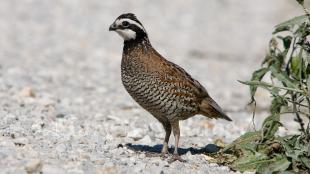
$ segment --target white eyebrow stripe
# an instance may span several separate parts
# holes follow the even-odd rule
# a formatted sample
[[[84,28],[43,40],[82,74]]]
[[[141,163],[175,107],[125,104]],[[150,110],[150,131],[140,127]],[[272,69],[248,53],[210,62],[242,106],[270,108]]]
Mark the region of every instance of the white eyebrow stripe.
[[[133,20],[129,19],[118,19],[116,22],[117,25],[122,25],[120,24],[124,21],[130,22],[128,23],[133,24],[137,26],[145,32],[145,30],[143,26],[137,22]]]

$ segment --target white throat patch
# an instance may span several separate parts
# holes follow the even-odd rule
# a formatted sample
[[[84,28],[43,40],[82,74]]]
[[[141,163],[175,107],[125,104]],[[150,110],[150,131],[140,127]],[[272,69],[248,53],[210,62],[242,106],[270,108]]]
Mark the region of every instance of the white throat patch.
[[[128,29],[122,29],[124,30],[117,29],[116,31],[125,41],[133,39],[137,38],[136,37],[136,32],[132,30]]]

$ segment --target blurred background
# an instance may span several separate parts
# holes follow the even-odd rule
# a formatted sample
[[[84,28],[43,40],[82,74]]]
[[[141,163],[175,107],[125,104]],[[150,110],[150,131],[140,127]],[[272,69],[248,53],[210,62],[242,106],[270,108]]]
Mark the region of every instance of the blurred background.
[[[221,138],[228,143],[251,127],[251,112],[246,111],[245,107],[250,98],[248,88],[236,81],[249,79],[251,72],[258,68],[267,51],[268,43],[275,25],[292,17],[303,14],[303,10],[293,0],[199,0],[187,1],[183,0],[155,1],[137,0],[133,1],[123,0],[108,1],[102,0],[0,0],[0,119],[1,142],[10,142],[12,134],[29,144],[32,150],[23,151],[2,143],[1,147],[10,149],[17,154],[27,154],[33,151],[34,157],[45,155],[44,159],[50,163],[58,164],[59,159],[66,160],[78,150],[80,155],[86,148],[77,146],[71,151],[57,143],[63,140],[71,144],[82,140],[91,145],[106,142],[107,146],[122,143],[158,144],[162,142],[163,134],[160,124],[133,101],[122,86],[120,78],[120,65],[123,41],[117,34],[108,31],[108,27],[120,14],[130,12],[135,13],[146,29],[152,44],[163,56],[181,66],[206,87],[211,95],[231,116],[236,121],[232,123],[211,121],[198,117],[185,121],[181,127],[183,146],[189,147],[194,145],[203,146],[217,138]],[[264,113],[268,96],[263,92],[258,92],[258,106]],[[24,163],[18,157],[0,161],[1,165]],[[96,158],[104,158],[104,153],[91,154]],[[51,154],[54,146],[57,153]],[[7,156],[13,155],[8,150]],[[185,141],[196,142],[191,144]],[[202,136],[207,139],[198,138]],[[72,164],[72,168],[77,166]]]
[[[85,91],[82,87],[89,87],[104,90],[108,96],[113,93],[124,93],[124,95],[117,94],[111,104],[127,100],[128,96],[122,87],[120,81],[120,64],[123,40],[114,33],[108,32],[108,27],[120,14],[128,12],[135,13],[142,22],[147,30],[152,44],[163,56],[185,68],[191,74],[205,85],[213,96],[225,104],[225,108],[243,107],[248,96],[248,92],[245,86],[239,84],[237,80],[248,79],[252,71],[258,67],[266,52],[271,33],[275,25],[296,15],[303,14],[302,10],[295,1],[286,0],[234,1],[228,0],[190,1],[158,1],[154,2],[144,1],[106,1],[92,0],[88,1],[38,0],[27,0],[21,1],[12,0],[8,1],[0,1],[0,32],[2,36],[0,42],[0,54],[2,79],[10,81],[17,88],[30,85],[38,90],[53,90],[53,95],[71,95],[89,100],[84,93],[89,92],[96,96],[104,98],[105,94],[99,93],[95,90]]]

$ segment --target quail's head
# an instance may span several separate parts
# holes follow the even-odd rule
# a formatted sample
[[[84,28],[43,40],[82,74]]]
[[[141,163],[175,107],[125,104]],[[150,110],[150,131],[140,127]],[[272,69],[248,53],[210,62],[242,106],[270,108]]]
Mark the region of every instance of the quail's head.
[[[147,37],[147,34],[143,26],[139,20],[138,20],[134,14],[130,13],[120,15],[111,25],[110,24],[109,31],[114,31],[116,32],[126,41],[139,39]]]

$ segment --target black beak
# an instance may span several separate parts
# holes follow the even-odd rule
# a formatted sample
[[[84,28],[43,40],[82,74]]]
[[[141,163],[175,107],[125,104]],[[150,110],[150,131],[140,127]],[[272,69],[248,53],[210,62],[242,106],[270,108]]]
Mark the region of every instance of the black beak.
[[[109,31],[115,31],[117,28],[115,23],[114,22],[111,26],[110,24]]]

